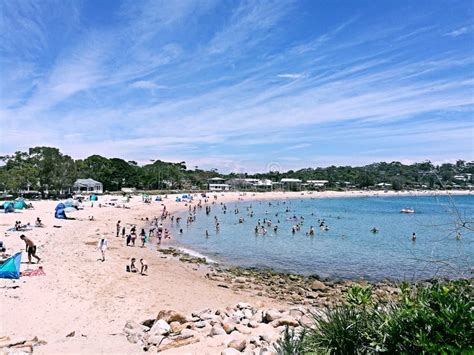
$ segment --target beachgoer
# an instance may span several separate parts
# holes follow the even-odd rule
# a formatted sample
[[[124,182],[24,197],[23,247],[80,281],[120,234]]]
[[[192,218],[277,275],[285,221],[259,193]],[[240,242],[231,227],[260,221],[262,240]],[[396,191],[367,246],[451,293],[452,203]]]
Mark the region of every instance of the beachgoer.
[[[44,226],[40,218],[38,216],[35,222],[35,226],[38,227],[44,227]]]
[[[136,259],[135,258],[131,258],[130,267],[129,265],[130,272],[136,273],[137,271],[137,267],[136,269],[135,263]]]
[[[108,244],[106,239],[105,238],[101,238],[98,243],[98,248],[101,253],[102,257],[102,260],[100,261],[104,262],[105,260],[105,253],[108,247]]]
[[[141,240],[142,244],[141,247],[144,247],[145,246],[146,238],[146,234],[144,229],[142,227],[142,229],[140,233]]]
[[[414,243],[416,240],[416,234],[417,233],[413,232],[411,239]]]
[[[124,238],[126,233],[126,230],[124,225],[122,228],[122,238]]]
[[[148,268],[148,266],[146,260],[142,258],[141,260],[140,258],[141,270],[140,274],[142,275],[146,275]]]
[[[119,237],[121,228],[121,224],[120,226],[121,221],[119,220],[116,225],[116,237]]]
[[[26,247],[26,251],[28,255],[28,262],[31,263],[31,258],[32,256],[37,259],[37,263],[39,263],[41,259],[36,255],[36,252],[37,248],[33,241],[22,234],[20,237],[25,243]]]

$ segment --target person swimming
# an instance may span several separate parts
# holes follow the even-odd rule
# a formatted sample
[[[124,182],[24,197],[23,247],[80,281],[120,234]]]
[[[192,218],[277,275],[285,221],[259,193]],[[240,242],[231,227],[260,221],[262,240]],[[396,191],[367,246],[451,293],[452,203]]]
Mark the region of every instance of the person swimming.
[[[371,232],[375,234],[379,232],[379,230],[375,227],[371,229]]]

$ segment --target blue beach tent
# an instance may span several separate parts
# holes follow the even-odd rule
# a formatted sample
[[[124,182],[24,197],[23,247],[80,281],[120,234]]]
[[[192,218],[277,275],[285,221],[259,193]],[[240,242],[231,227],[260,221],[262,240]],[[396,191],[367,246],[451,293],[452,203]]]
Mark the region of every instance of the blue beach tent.
[[[97,201],[98,199],[97,195],[91,195],[90,198],[91,201]]]
[[[0,278],[11,279],[18,279],[20,278],[21,252],[18,252],[18,253],[14,255],[7,259],[4,263],[0,265]]]
[[[20,199],[14,202],[14,209],[25,209],[27,205],[26,204],[24,200]]]
[[[4,212],[7,213],[13,213],[14,211],[14,204],[10,202],[6,202],[4,205]]]
[[[66,207],[62,202],[58,204],[55,208],[56,211],[61,209],[65,209]]]

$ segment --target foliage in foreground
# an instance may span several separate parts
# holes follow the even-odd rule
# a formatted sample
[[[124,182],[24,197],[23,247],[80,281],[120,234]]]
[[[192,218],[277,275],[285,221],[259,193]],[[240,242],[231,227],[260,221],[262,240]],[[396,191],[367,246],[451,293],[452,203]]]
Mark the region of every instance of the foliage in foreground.
[[[400,300],[386,305],[372,300],[370,288],[356,286],[350,290],[346,296],[347,303],[323,313],[314,313],[314,325],[297,337],[287,331],[279,343],[278,354],[282,355],[303,354],[350,354],[383,353],[473,353],[474,323],[472,284],[470,280],[458,280],[447,282],[437,282],[428,286],[416,286],[402,285]]]

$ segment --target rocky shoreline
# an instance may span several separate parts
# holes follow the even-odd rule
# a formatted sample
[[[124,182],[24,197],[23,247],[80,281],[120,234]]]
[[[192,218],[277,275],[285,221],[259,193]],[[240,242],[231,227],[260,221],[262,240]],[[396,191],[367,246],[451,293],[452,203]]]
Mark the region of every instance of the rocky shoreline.
[[[173,256],[182,262],[207,266],[206,278],[216,282],[218,287],[228,288],[237,292],[242,291],[250,292],[256,295],[271,298],[292,305],[301,305],[315,307],[331,307],[341,304],[344,300],[343,295],[349,288],[355,285],[371,286],[375,298],[383,303],[395,300],[401,291],[395,283],[387,281],[374,283],[363,280],[354,281],[350,280],[339,280],[321,279],[317,276],[306,276],[295,274],[289,274],[268,270],[253,269],[238,267],[229,267],[216,264],[208,264],[205,258],[192,256],[175,248],[159,249],[160,253]]]
[[[205,309],[194,312],[189,316],[172,310],[163,310],[159,312],[156,318],[145,320],[139,323],[132,321],[126,323],[123,331],[129,342],[137,344],[146,352],[157,352],[189,346],[193,344],[206,342],[206,345],[214,348],[222,355],[242,354],[255,355],[272,355],[276,353],[275,345],[287,326],[297,330],[301,328],[312,324],[311,316],[304,307],[294,307],[287,310],[281,310],[273,308],[265,309],[259,309],[247,303],[240,302],[236,306],[223,309]]]

